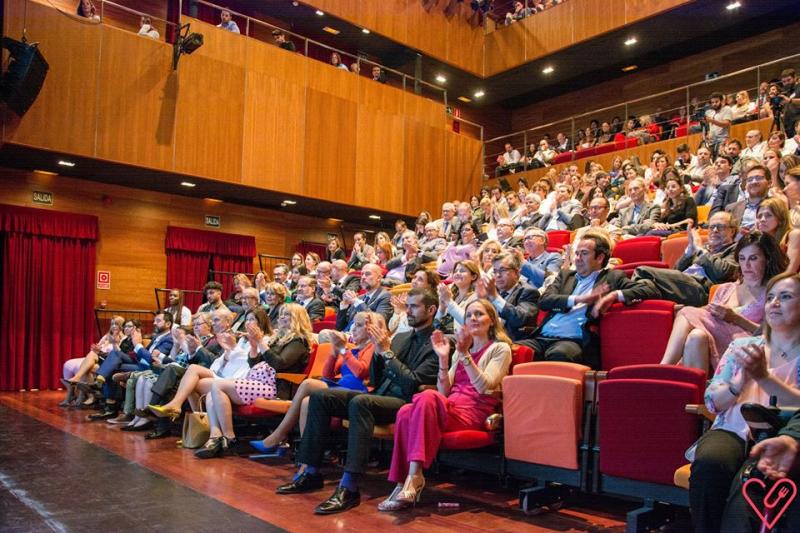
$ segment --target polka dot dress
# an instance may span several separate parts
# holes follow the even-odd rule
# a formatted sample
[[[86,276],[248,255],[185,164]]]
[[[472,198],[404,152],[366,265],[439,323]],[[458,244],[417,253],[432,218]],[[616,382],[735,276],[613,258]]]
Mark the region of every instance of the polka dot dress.
[[[256,399],[261,398],[273,399],[277,396],[276,381],[276,373],[274,369],[265,362],[260,362],[251,368],[245,378],[235,380],[235,389],[240,399],[247,405],[254,403]]]

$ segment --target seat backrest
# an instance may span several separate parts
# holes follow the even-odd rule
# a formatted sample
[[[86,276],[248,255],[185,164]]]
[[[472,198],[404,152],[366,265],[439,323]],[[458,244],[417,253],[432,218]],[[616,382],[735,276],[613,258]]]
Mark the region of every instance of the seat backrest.
[[[697,208],[698,224],[705,224],[708,220],[710,212],[711,206],[709,205],[698,205]]]
[[[548,240],[548,249],[552,248],[561,251],[563,250],[563,246],[570,243],[571,232],[566,230],[553,230],[547,232]]]
[[[662,261],[640,261],[642,262],[624,263],[614,268],[621,271],[629,278],[631,278],[636,268],[640,266],[648,266],[656,268],[670,268],[667,264]]]
[[[503,381],[504,447],[506,458],[530,463],[576,470],[578,466],[578,449],[582,429],[583,407],[583,381],[558,376],[530,374],[506,376]],[[519,367],[539,364],[529,363]]]
[[[307,377],[311,373],[315,366],[315,362],[317,361],[318,350],[320,345],[315,343],[311,348],[309,355],[307,364],[303,372]],[[319,358],[323,361],[324,365],[324,359]],[[330,350],[327,354],[330,355]]]
[[[674,315],[674,303],[665,301],[647,301],[628,307],[616,305],[600,320],[600,345],[601,367],[604,371],[620,366],[638,364],[659,363],[662,357],[671,332]]]
[[[528,346],[514,344],[512,347],[512,359],[509,371],[510,373],[517,365],[532,362],[534,357],[533,349]]]
[[[683,254],[688,243],[688,239],[685,235],[678,237],[665,239],[661,245],[661,250],[662,260],[671,268],[673,268]]]
[[[701,387],[688,383],[677,381],[646,379],[606,379],[598,384],[598,436],[600,474],[672,486],[674,471],[686,462],[684,455],[687,448],[699,437],[700,429],[695,416],[685,412],[685,404],[700,402],[703,392]]]
[[[325,308],[325,313],[323,319],[324,320],[334,319],[335,320],[337,314],[337,310],[335,307],[327,306]]]
[[[708,301],[709,303],[713,301],[714,297],[719,286],[719,284],[714,284],[709,288],[709,292]]]
[[[631,365],[617,367],[609,371],[606,379],[646,379],[687,383],[695,386],[701,391],[705,391],[707,376],[705,372],[699,369],[673,365],[647,364]],[[698,403],[702,402],[702,398],[698,398]]]
[[[334,318],[317,321],[312,323],[312,329],[314,333],[318,333],[325,329],[334,329],[336,325],[336,321],[334,316]]]
[[[514,366],[513,375],[545,375],[554,376],[577,380],[583,382],[586,373],[592,369],[587,366],[573,363],[541,361],[543,362],[533,362],[521,364]]]
[[[621,241],[614,247],[613,257],[621,259],[623,264],[630,263],[648,261],[661,261],[661,241],[660,237],[644,236]]]

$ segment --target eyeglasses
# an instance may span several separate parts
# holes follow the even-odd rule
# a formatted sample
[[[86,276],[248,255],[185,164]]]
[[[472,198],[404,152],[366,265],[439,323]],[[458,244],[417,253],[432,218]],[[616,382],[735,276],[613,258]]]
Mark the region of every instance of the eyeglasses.
[[[720,224],[709,225],[709,231],[712,232],[723,232],[730,228],[730,225]]]
[[[755,175],[747,178],[746,181],[748,183],[754,183],[766,180],[766,177],[761,175]]]
[[[504,268],[494,268],[493,272],[497,275],[504,275],[510,272],[512,272],[512,269]]]

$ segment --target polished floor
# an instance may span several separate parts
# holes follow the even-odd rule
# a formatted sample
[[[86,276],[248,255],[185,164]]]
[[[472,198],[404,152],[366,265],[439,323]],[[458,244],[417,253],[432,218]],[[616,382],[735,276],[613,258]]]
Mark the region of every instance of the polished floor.
[[[606,498],[577,498],[559,511],[529,517],[518,510],[517,486],[502,487],[496,478],[449,470],[429,478],[429,486],[416,510],[393,514],[378,513],[376,506],[391,489],[384,472],[377,470],[362,483],[362,504],[349,512],[328,517],[313,516],[311,509],[332,492],[340,472],[334,464],[324,470],[329,480],[322,492],[291,496],[276,496],[274,489],[290,477],[294,467],[287,458],[255,462],[241,456],[203,461],[195,459],[190,451],[176,447],[176,438],[146,442],[139,433],[124,433],[106,423],[83,421],[87,411],[63,410],[57,406],[64,393],[54,392],[0,393],[0,531],[168,531],[316,531],[327,530],[362,531],[399,528],[428,532],[445,531],[624,531],[624,515],[636,505]],[[458,508],[439,508],[439,502],[458,502]]]

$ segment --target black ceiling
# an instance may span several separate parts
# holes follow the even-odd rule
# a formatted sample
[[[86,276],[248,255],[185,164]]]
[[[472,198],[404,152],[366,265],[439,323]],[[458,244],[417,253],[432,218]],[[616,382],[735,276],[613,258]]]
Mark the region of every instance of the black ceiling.
[[[565,49],[546,57],[485,79],[470,74],[429,56],[422,57],[422,80],[434,84],[437,73],[447,77],[446,90],[451,101],[460,95],[471,96],[479,88],[486,94],[480,101],[468,105],[481,106],[498,105],[511,109],[625,75],[620,68],[635,63],[639,70],[654,66],[800,21],[800,0],[746,0],[738,10],[729,11],[725,7],[731,0],[696,0],[665,13]],[[266,3],[258,0],[229,0],[230,8],[255,17],[260,15],[283,21],[294,32],[353,54],[362,53],[396,70],[413,76],[416,51],[374,33],[365,36],[359,27],[330,15],[318,16],[315,8],[299,3],[296,7],[291,0],[274,0]],[[623,40],[635,33],[639,42],[631,48],[623,46]],[[334,37],[321,30],[327,24],[342,32]],[[555,71],[548,76],[541,73],[545,65],[554,65]],[[790,55],[793,50],[787,49],[780,51]]]

